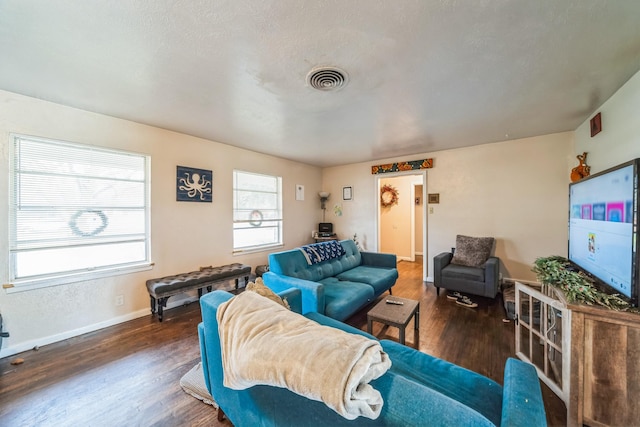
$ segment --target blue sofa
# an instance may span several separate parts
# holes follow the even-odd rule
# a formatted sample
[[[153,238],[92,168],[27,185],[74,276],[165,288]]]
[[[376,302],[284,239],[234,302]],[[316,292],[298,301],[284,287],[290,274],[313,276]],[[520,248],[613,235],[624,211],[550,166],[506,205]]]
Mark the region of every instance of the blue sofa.
[[[310,265],[300,248],[269,254],[269,271],[262,276],[264,283],[276,293],[293,287],[302,290],[302,313],[317,312],[338,320],[345,320],[388,290],[390,292],[398,277],[395,254],[390,254],[359,251],[353,240],[344,240],[339,242],[345,252],[342,256]],[[320,243],[308,245],[312,247],[324,245]]]
[[[223,386],[223,375],[217,317],[217,307],[234,296],[226,291],[215,291],[200,298],[202,321],[198,326],[203,368],[206,386],[221,410],[229,419],[236,426],[415,426],[421,425],[440,426],[546,426],[546,418],[539,381],[534,366],[510,357],[505,364],[504,386],[479,374],[397,343],[385,340],[381,341],[382,348],[390,357],[393,365],[385,374],[369,383],[381,392],[384,403],[379,417],[374,420],[361,417],[351,421],[345,419],[321,402],[311,400],[283,388],[260,385],[241,390],[234,390]],[[321,324],[375,339],[364,332],[338,321],[314,312],[309,312],[304,316]],[[300,289],[291,289],[279,294],[286,299],[293,311],[300,312],[302,305]]]

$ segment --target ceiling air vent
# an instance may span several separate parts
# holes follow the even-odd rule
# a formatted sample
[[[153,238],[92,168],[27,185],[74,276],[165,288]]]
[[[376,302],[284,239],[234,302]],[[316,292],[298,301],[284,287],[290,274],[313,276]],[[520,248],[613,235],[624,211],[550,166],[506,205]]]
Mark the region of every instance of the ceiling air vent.
[[[337,90],[345,86],[348,81],[348,76],[344,71],[334,67],[322,67],[311,70],[307,76],[307,81],[310,86],[318,90],[327,91]]]

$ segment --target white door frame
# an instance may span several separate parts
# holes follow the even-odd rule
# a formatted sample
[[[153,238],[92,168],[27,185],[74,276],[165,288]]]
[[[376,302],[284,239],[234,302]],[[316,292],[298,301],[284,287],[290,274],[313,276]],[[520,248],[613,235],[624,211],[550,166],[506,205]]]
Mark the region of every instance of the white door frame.
[[[374,175],[375,200],[376,212],[376,228],[376,243],[377,251],[380,251],[380,241],[381,229],[380,218],[381,212],[380,197],[381,179],[412,175],[422,175],[422,199],[425,207],[422,211],[423,235],[423,281],[427,281],[428,256],[427,245],[427,211],[426,207],[427,193],[427,170],[422,170],[412,170],[412,171],[378,174]],[[412,252],[415,256],[415,241],[413,234],[415,234],[414,221],[412,221],[412,226],[413,232],[412,237]],[[412,194],[413,200],[415,200],[415,194]],[[414,215],[413,210],[411,210],[412,216]],[[415,189],[413,185],[410,188]]]

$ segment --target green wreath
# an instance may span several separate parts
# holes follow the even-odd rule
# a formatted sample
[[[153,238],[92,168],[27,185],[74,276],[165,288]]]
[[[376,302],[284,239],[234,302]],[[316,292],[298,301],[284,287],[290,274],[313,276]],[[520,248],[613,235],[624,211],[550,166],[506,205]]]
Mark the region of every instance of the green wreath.
[[[94,236],[99,234],[107,228],[109,222],[107,216],[100,210],[82,209],[84,210],[78,210],[71,218],[69,222],[69,226],[74,234],[83,237]],[[89,216],[95,216],[100,220],[100,224],[90,230],[82,230],[81,228],[83,216],[86,219],[91,217]]]
[[[261,225],[263,220],[263,215],[261,211],[257,210],[253,210],[250,214],[249,219],[249,224],[255,227],[257,227]]]

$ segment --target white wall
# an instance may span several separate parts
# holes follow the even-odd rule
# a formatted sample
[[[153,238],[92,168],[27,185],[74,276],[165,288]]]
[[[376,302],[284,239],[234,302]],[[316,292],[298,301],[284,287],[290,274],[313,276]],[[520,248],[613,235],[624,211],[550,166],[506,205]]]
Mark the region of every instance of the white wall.
[[[149,315],[149,298],[145,285],[146,279],[195,270],[202,266],[241,262],[255,266],[267,263],[267,252],[232,256],[232,170],[236,169],[283,176],[285,248],[289,248],[309,243],[311,230],[315,228],[321,217],[317,193],[321,188],[321,169],[169,131],[0,91],[0,200],[6,201],[0,209],[0,241],[1,283],[8,283],[8,222],[9,133],[19,133],[151,154],[152,177],[151,212],[153,270],[149,271],[8,294],[0,289],[0,309],[10,338],[3,341],[0,357],[140,316]],[[175,177],[177,165],[213,170],[213,203],[194,203],[176,202]],[[295,201],[295,184],[305,185],[305,201]],[[124,306],[115,306],[115,295],[124,295]]]
[[[372,165],[434,157],[434,167],[427,172],[427,193],[440,193],[440,203],[432,206],[435,212],[427,215],[428,252],[423,258],[429,263],[428,276],[432,277],[432,260],[434,256],[455,246],[455,235],[493,236],[497,239],[496,254],[501,258],[504,277],[526,280],[535,279],[530,267],[537,257],[555,254],[567,255],[567,195],[570,166],[573,156],[573,132],[556,134],[460,149],[440,151],[323,169],[323,188],[333,193],[341,191],[342,186],[353,186],[354,198],[350,203],[344,202],[343,216],[334,218],[335,228],[348,235],[358,234],[366,249],[373,250],[377,247],[375,220],[378,198],[375,183],[375,176],[370,173]]]
[[[640,72],[638,72],[620,89],[600,107],[591,114],[590,118],[594,116],[597,112],[601,112],[602,131],[593,137],[590,136],[590,126],[589,119],[577,128],[575,135],[575,155],[587,152],[587,164],[591,166],[591,174],[596,173],[640,156]],[[574,157],[573,166],[577,166],[578,162]]]

